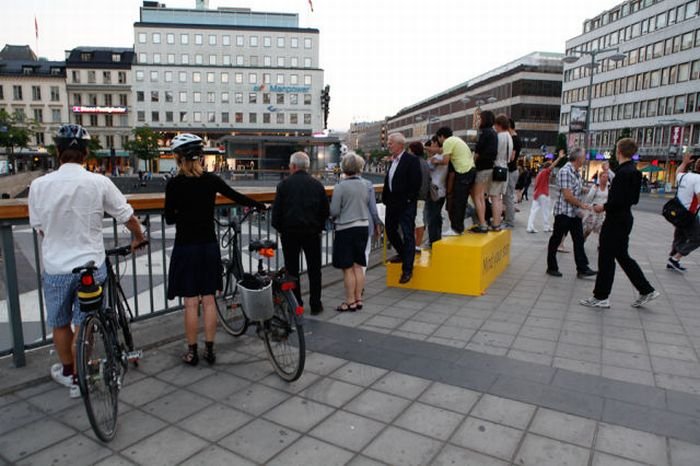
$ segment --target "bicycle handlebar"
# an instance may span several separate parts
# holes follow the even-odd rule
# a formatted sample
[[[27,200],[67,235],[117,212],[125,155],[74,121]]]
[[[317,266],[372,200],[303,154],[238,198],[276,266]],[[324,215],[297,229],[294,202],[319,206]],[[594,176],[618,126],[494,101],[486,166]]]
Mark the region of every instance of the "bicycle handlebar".
[[[105,254],[108,256],[128,256],[131,252],[131,244],[111,249],[105,250]],[[75,268],[71,270],[73,274],[88,270],[96,270],[97,268],[94,261],[90,261],[85,264]],[[138,249],[148,244],[150,242],[147,240],[139,244],[136,248]]]
[[[239,219],[233,219],[230,223],[219,221],[221,220],[214,219],[215,223],[221,227],[225,228],[240,227],[240,225],[244,223],[247,218],[254,212],[264,212],[268,209],[260,209],[252,207]]]

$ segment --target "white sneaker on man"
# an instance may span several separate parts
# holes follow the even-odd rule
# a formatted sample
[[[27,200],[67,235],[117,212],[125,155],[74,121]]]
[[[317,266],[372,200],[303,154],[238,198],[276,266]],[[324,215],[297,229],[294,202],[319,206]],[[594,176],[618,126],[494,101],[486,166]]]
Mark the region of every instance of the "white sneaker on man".
[[[593,297],[583,299],[578,302],[584,306],[594,308],[600,308],[605,309],[610,308],[610,304],[608,299],[604,299],[600,300]]]
[[[61,385],[70,388],[73,384],[73,376],[71,375],[67,376],[63,375],[63,367],[61,363],[56,363],[51,366],[50,372],[52,379]]]
[[[441,233],[443,237],[448,236],[460,236],[464,233],[454,231],[454,230],[450,228],[446,231]]]
[[[655,290],[649,293],[641,295],[631,304],[631,307],[638,308],[659,297],[660,293]]]
[[[538,230],[537,230],[533,228],[528,228],[526,231],[529,233],[538,233]]]
[[[80,389],[78,384],[72,384],[69,388],[69,396],[71,399],[80,398],[81,394]]]

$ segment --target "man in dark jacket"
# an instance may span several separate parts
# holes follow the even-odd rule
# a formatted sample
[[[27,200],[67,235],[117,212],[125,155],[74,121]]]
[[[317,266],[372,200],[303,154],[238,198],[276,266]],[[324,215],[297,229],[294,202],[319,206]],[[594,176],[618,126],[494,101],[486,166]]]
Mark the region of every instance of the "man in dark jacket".
[[[632,161],[632,157],[637,152],[638,146],[632,138],[623,138],[617,144],[617,158],[620,163],[610,187],[607,202],[603,205],[592,205],[593,210],[598,213],[605,211],[606,215],[599,237],[598,273],[592,297],[580,301],[581,305],[597,308],[610,308],[610,303],[608,298],[613,284],[616,260],[639,293],[639,297],[630,306],[637,308],[659,297],[659,293],[650,285],[636,261],[628,254],[629,238],[633,224],[631,206],[638,204],[642,177]]]
[[[386,207],[385,218],[385,226],[387,237],[391,244],[397,251],[398,257],[392,258],[391,262],[402,262],[402,274],[398,283],[405,284],[412,278],[412,273],[415,256],[415,238],[414,234],[417,199],[421,184],[421,172],[420,163],[417,157],[405,151],[405,137],[400,133],[393,133],[388,136],[388,147],[392,157],[392,161],[385,179],[382,199]]]
[[[307,262],[310,292],[310,300],[311,314],[316,315],[323,311],[321,299],[321,234],[329,215],[329,202],[323,185],[308,174],[309,158],[305,152],[297,152],[291,155],[289,166],[291,175],[278,184],[272,211],[272,225],[280,234],[286,269],[291,276],[299,277],[299,253],[303,250]],[[300,285],[293,290],[298,301],[302,305]]]

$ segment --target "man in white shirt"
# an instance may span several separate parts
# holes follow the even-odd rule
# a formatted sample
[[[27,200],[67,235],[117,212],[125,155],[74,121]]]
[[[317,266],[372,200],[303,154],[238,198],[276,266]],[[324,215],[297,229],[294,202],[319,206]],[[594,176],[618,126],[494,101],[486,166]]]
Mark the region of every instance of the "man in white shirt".
[[[78,327],[84,318],[77,301],[76,292],[80,276],[72,273],[72,269],[92,260],[100,266],[95,275],[99,282],[105,281],[106,273],[103,234],[103,216],[107,213],[126,226],[133,234],[132,250],[146,242],[138,220],[133,214],[133,209],[126,201],[125,197],[107,177],[88,172],[82,166],[88,151],[87,147],[90,137],[85,129],[78,125],[68,124],[60,127],[54,137],[60,164],[59,170],[36,179],[31,183],[29,197],[30,225],[42,235],[43,283],[47,312],[47,323],[52,328],[54,344],[61,363],[51,366],[51,376],[56,382],[70,388],[70,397],[78,397],[80,393],[75,380],[75,368],[74,339],[78,332]],[[71,327],[72,322],[76,327],[75,332]]]
[[[692,223],[684,228],[678,227],[675,228],[672,248],[667,264],[667,269],[683,273],[687,270],[680,262],[681,258],[689,254],[700,246],[700,218],[699,214],[700,206],[700,159],[696,160],[694,166],[694,172],[686,172],[687,167],[691,165],[690,152],[684,154],[683,160],[677,171],[677,197],[687,210],[696,215]]]

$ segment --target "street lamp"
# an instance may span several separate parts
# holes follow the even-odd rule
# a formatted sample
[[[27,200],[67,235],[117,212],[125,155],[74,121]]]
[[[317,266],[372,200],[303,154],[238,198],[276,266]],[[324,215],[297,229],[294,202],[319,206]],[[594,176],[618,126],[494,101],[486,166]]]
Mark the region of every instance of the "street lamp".
[[[592,97],[593,77],[597,69],[599,63],[596,58],[599,54],[614,52],[612,55],[605,57],[616,62],[622,62],[627,56],[620,52],[618,47],[610,47],[612,48],[595,49],[588,51],[572,51],[570,55],[565,56],[562,61],[567,64],[571,64],[575,63],[585,55],[590,56],[591,60],[586,66],[590,69],[587,97],[587,102],[585,122],[585,140],[584,149],[587,156],[587,160],[585,177],[587,179],[590,162],[589,155],[591,139],[590,137],[591,105]]]
[[[481,105],[488,103],[493,103],[498,100],[495,96],[486,94],[475,95],[477,96],[464,95],[459,101],[465,104],[465,105],[474,99],[476,107],[474,111],[473,116],[472,128],[478,129],[478,126],[477,122],[480,117],[481,109]],[[468,122],[467,123],[466,127],[469,127]]]

